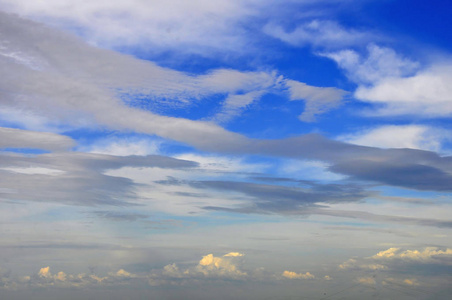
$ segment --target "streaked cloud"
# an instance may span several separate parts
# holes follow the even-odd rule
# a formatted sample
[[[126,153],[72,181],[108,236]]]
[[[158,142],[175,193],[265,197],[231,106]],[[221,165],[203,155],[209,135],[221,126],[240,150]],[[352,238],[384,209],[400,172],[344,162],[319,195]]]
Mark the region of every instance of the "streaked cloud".
[[[297,26],[291,30],[286,30],[280,25],[269,23],[264,28],[265,33],[273,37],[295,46],[299,46],[312,45],[318,47],[335,48],[365,43],[366,41],[375,40],[378,35],[367,32],[360,31],[355,29],[349,29],[345,28],[336,22],[328,20],[320,20],[316,19]]]
[[[387,125],[374,128],[365,129],[360,131],[355,131],[353,134],[340,136],[339,139],[349,143],[366,146],[384,148],[403,148],[418,149],[437,152],[441,150],[443,142],[447,139],[447,135],[443,130],[421,125]]]
[[[300,120],[306,122],[312,122],[316,120],[316,116],[327,112],[341,105],[342,100],[347,92],[336,88],[315,87],[309,86],[304,83],[292,80],[287,80],[286,83],[289,89],[290,96],[290,100],[305,100],[305,109],[299,117]]]
[[[0,148],[27,148],[40,149],[50,151],[59,151],[68,150],[75,146],[75,142],[70,138],[66,136],[54,133],[44,132],[40,132],[10,128],[0,127]]]

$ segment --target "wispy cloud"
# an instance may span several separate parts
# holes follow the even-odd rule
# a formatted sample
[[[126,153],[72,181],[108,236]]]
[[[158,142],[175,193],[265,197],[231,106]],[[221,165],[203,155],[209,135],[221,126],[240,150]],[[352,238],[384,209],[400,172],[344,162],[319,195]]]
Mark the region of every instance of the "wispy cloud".
[[[273,37],[295,46],[310,46],[330,48],[337,48],[358,45],[374,40],[378,39],[377,35],[370,32],[361,31],[354,29],[348,29],[333,21],[329,20],[321,20],[317,19],[299,25],[291,30],[285,30],[282,26],[272,23],[267,24],[263,29],[265,33]]]
[[[441,151],[441,144],[446,140],[448,135],[444,131],[444,130],[422,125],[388,125],[356,131],[352,134],[340,136],[338,139],[354,144],[373,147],[388,148],[402,148],[419,149],[438,152]]]

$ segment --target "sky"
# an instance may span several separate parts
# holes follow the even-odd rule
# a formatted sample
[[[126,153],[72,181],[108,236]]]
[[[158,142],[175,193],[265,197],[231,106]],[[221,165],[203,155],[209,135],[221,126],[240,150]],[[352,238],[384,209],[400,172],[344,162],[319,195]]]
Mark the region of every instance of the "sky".
[[[90,0],[0,0],[0,299],[220,299],[449,299],[452,294],[452,51],[452,4],[445,0],[189,0]]]

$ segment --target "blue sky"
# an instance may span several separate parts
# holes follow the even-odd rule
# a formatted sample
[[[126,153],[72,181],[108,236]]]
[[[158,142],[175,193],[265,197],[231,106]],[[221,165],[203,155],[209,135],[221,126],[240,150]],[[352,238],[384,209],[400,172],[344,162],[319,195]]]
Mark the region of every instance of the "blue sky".
[[[216,0],[51,1],[0,0],[0,235],[0,297],[7,299],[78,299],[85,298],[108,299],[326,299],[444,299],[451,296],[452,257],[451,230],[452,153],[451,124],[452,107],[451,6],[447,1],[299,0]]]

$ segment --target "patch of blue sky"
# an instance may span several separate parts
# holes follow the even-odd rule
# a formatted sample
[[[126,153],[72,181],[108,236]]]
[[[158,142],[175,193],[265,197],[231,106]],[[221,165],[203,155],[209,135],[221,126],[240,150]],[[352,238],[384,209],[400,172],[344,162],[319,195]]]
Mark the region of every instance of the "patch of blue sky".
[[[198,227],[202,227],[209,226],[209,228],[216,227],[220,227],[226,225],[240,225],[259,223],[283,223],[287,221],[287,217],[275,214],[268,214],[264,215],[260,214],[245,214],[236,212],[209,211],[206,215],[190,217],[186,219],[187,221],[191,220],[196,222]]]
[[[452,4],[450,1],[438,0],[427,1],[419,0],[399,0],[397,1],[371,1],[365,6],[364,15],[368,22],[376,25],[379,29],[391,33],[391,35],[398,35],[413,42],[428,44],[449,50],[452,46],[452,17]],[[415,37],[415,40],[407,37]]]
[[[146,110],[166,116],[189,119],[192,120],[200,120],[207,119],[215,114],[219,110],[219,106],[227,96],[223,94],[218,94],[205,96],[201,98],[184,97],[183,94],[174,98],[166,98],[162,97],[158,98],[146,96],[122,94],[122,96],[124,103],[131,107]]]
[[[26,155],[37,155],[49,153],[52,152],[46,150],[35,148],[12,148],[6,147],[8,148],[0,148],[0,154],[3,152],[7,153],[8,152],[9,152]]]
[[[304,103],[301,101],[288,101],[287,98],[281,95],[267,94],[262,97],[257,104],[252,104],[239,115],[230,122],[225,124],[225,128],[234,132],[240,133],[252,138],[258,138],[273,139],[287,137],[309,132],[311,129],[305,124],[298,119],[298,115],[304,110]]]
[[[398,197],[410,199],[415,200],[413,199],[418,199],[423,202],[427,203],[431,203],[431,205],[437,205],[442,203],[445,204],[449,204],[451,200],[450,193],[445,192],[429,191],[423,191],[412,189],[408,189],[400,188],[392,186],[376,186],[378,187],[371,188],[371,190],[378,191],[382,196],[393,197],[393,196]],[[409,201],[407,201],[405,205],[409,205]],[[411,201],[415,204],[412,205],[417,205],[415,201]]]
[[[306,217],[308,218],[300,218],[299,221],[300,222],[310,223],[315,224],[319,224],[333,226],[345,226],[363,228],[377,228],[384,227],[385,225],[377,223],[366,222],[360,221],[350,221],[346,219],[343,220],[345,221],[337,221],[319,220],[315,220],[312,218]]]

